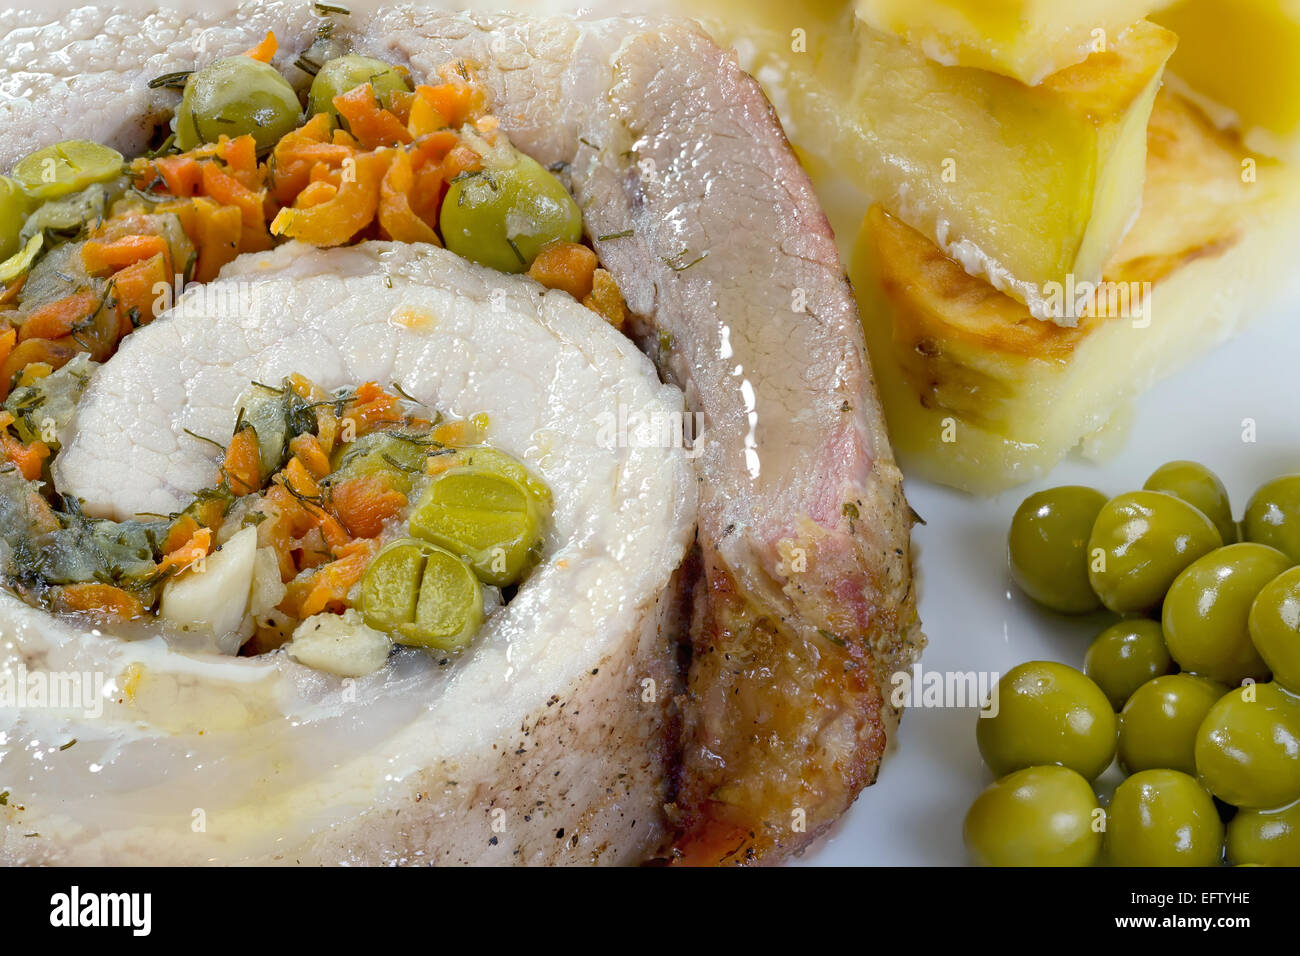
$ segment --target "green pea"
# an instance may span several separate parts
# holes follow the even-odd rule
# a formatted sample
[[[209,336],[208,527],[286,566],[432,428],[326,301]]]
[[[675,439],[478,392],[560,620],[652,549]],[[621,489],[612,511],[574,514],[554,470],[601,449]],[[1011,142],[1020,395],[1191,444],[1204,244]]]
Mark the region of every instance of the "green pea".
[[[479,583],[464,561],[451,553],[422,541],[399,539],[386,546],[370,563],[363,577],[360,602],[363,618],[368,626],[391,634],[398,644],[457,651],[467,645],[484,621],[482,593]]]
[[[1171,769],[1194,775],[1196,771],[1195,750],[1197,732],[1209,711],[1228,692],[1226,686],[1207,679],[1187,674],[1160,676],[1144,684],[1133,693],[1125,705],[1119,719],[1118,757],[1121,766],[1128,774],[1150,769]]]
[[[259,150],[268,150],[281,138],[297,126],[301,117],[300,105],[292,86],[274,67],[245,56],[233,56],[218,61],[192,74],[187,80],[176,116],[176,145],[183,150],[190,150],[203,143],[215,143],[222,134],[232,138],[247,134],[253,135]]]
[[[1265,545],[1244,542],[1215,550],[1189,565],[1170,586],[1163,605],[1162,622],[1169,653],[1182,669],[1232,685],[1248,678],[1259,680],[1268,678],[1268,669],[1252,641],[1249,628],[1250,609],[1262,588],[1290,566],[1285,554]]]
[[[1272,546],[1285,553],[1293,564],[1300,564],[1300,475],[1287,475],[1270,481],[1257,490],[1248,503],[1243,522],[1244,537],[1248,540]]]
[[[423,464],[433,447],[427,436],[416,431],[376,431],[360,437],[350,444],[342,444],[334,451],[334,470],[327,481],[331,484],[382,473],[389,476],[392,487],[404,494],[409,493],[416,477],[423,473]]]
[[[1105,842],[1108,861],[1114,865],[1135,867],[1214,866],[1221,861],[1224,837],[1224,828],[1210,794],[1191,776],[1174,770],[1153,769],[1140,772],[1128,778],[1116,789],[1107,813]]]
[[[51,199],[81,190],[94,183],[113,179],[122,173],[124,159],[121,154],[106,146],[86,140],[69,140],[40,149],[21,159],[14,167],[12,173],[13,180],[32,198],[40,200]]]
[[[553,505],[552,493],[547,485],[519,461],[503,451],[487,445],[472,445],[454,448],[440,449],[435,456],[440,467],[439,471],[462,467],[473,468],[503,475],[517,482],[526,489],[540,515],[549,515]]]
[[[34,235],[25,241],[21,249],[10,257],[0,262],[0,284],[6,284],[31,271],[44,246],[44,235]]]
[[[1013,580],[1033,600],[1056,611],[1073,614],[1094,610],[1101,604],[1088,581],[1087,544],[1095,519],[1107,500],[1101,492],[1082,486],[1064,486],[1036,493],[1025,499],[1013,516],[1008,537],[1009,561]]]
[[[1260,809],[1283,806],[1300,798],[1300,700],[1271,683],[1248,685],[1227,694],[1211,709],[1198,731],[1195,746],[1195,761],[1200,779],[1211,792],[1225,802],[1241,808]]]
[[[1202,512],[1180,499],[1160,492],[1138,491],[1115,497],[1102,508],[1093,527],[1088,546],[1090,582],[1104,605],[1117,613],[1143,612],[1158,607],[1177,575],[1192,562],[1221,545],[1221,538],[1213,523]]]
[[[1071,768],[1092,781],[1111,763],[1116,747],[1116,715],[1101,688],[1079,671],[1056,662],[1028,662],[1012,669],[998,681],[992,716],[981,716],[977,721],[977,742],[983,759],[998,777],[1029,766],[1058,764]]]
[[[990,785],[975,801],[966,815],[963,830],[964,840],[976,864],[986,866],[1089,866],[1097,861],[1103,845],[1098,804],[1089,782],[1073,770],[1058,766],[1038,766],[1019,770]]]
[[[1300,693],[1300,566],[1286,571],[1263,587],[1251,608],[1249,618],[1249,629],[1252,640],[1261,657],[1272,672],[1274,681],[1291,693]]]
[[[308,114],[328,113],[337,121],[338,113],[333,103],[334,98],[368,83],[385,108],[391,106],[393,92],[409,92],[410,88],[405,78],[397,69],[381,60],[354,54],[333,58],[323,64],[312,82],[308,97]]]
[[[33,202],[14,179],[0,176],[0,261],[6,260],[17,253],[20,247],[20,232],[24,223],[34,206]]]
[[[503,272],[514,273],[526,271],[544,246],[558,239],[576,243],[582,236],[582,217],[580,209],[558,179],[530,157],[516,152],[508,163],[461,175],[451,183],[439,213],[441,230],[446,247],[457,255]]]
[[[1103,630],[1091,644],[1085,656],[1085,674],[1097,683],[1116,710],[1122,708],[1132,693],[1145,683],[1156,677],[1166,674],[1172,669],[1172,662],[1165,645],[1159,622],[1144,618],[1123,620]]]
[[[1222,482],[1216,474],[1205,466],[1193,461],[1173,461],[1160,466],[1147,480],[1143,487],[1147,490],[1170,494],[1187,502],[1209,517],[1219,531],[1224,545],[1236,542],[1238,535],[1237,525],[1233,518],[1229,496]]]
[[[506,586],[517,582],[538,557],[544,521],[550,516],[539,505],[538,499],[517,476],[481,462],[477,465],[454,467],[435,475],[421,496],[410,518],[410,533],[464,556],[481,580],[499,586]]]
[[[1295,803],[1276,810],[1240,810],[1227,825],[1227,860],[1235,865],[1257,865],[1295,867],[1300,865],[1300,803]]]

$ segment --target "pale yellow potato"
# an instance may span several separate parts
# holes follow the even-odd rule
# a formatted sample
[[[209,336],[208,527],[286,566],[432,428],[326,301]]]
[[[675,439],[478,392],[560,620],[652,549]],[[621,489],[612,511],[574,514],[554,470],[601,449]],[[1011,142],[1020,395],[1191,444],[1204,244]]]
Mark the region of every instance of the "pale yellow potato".
[[[851,271],[893,441],[908,474],[978,493],[991,493],[1044,476],[1076,446],[1095,453],[1122,437],[1129,403],[1156,381],[1232,336],[1265,302],[1298,253],[1294,221],[1300,210],[1300,185],[1282,164],[1249,157],[1236,139],[1215,129],[1200,111],[1174,94],[1162,93],[1153,114],[1143,211],[1120,251],[1106,267],[1106,305],[1071,329],[1035,320],[1023,306],[966,273],[923,236],[876,207],[866,216]]]
[[[1079,63],[1160,6],[1167,0],[1090,0],[1086,4],[1056,0],[856,0],[857,15],[873,28],[898,35],[940,63],[988,70],[1033,85],[1060,70]]]
[[[1027,305],[1040,317],[1054,319],[1047,302],[1053,283],[1096,280],[1137,216],[1141,196],[1146,152],[1145,128],[1175,37],[1164,29],[1143,21],[1082,63],[1053,75],[1035,88],[985,71],[941,66],[897,37],[857,25],[809,19],[806,53],[799,54],[800,36],[784,29],[796,16],[774,19],[769,33],[760,34],[752,66],[771,87],[799,148],[833,166],[838,174],[938,245],[968,270]]]
[[[1152,18],[1179,34],[1179,46],[1170,62],[1171,71],[1198,93],[1227,109],[1227,117],[1242,127],[1250,147],[1289,159],[1300,158],[1300,0],[1183,0]]]

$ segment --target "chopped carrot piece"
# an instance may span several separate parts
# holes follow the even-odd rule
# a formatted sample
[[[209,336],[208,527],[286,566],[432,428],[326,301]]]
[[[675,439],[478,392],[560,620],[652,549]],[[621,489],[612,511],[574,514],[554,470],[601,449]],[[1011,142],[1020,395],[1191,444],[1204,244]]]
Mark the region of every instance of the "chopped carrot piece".
[[[271,232],[321,247],[337,246],[345,243],[371,222],[378,208],[381,182],[391,158],[387,150],[356,155],[354,168],[349,172],[346,168],[337,194],[333,199],[307,209],[285,208],[278,213],[271,225]]]
[[[464,173],[479,171],[482,167],[482,157],[470,147],[462,143],[452,148],[442,160],[442,173],[446,181],[450,182]]]
[[[405,144],[412,141],[412,135],[397,116],[382,107],[370,84],[366,83],[334,98],[332,102],[343,120],[347,122],[348,130],[365,149],[372,150],[380,147]]]
[[[82,246],[82,258],[86,268],[92,275],[101,275],[113,272],[154,256],[169,253],[166,241],[161,235],[132,235],[109,241],[90,239]]]
[[[582,300],[584,305],[603,316],[610,325],[621,329],[626,319],[627,311],[625,301],[611,273],[604,269],[597,268],[593,276],[593,291]]]
[[[183,514],[173,522],[163,543],[162,548],[163,555],[168,555],[178,550],[190,541],[196,532],[202,527],[196,518],[187,514]]]
[[[120,326],[119,337],[128,334],[139,326],[147,324],[157,317],[161,297],[154,291],[158,284],[168,285],[169,276],[164,255],[159,254],[115,272],[113,278],[113,286]]]
[[[460,144],[460,138],[456,133],[450,130],[443,130],[419,137],[412,147],[412,163],[417,170],[426,165],[440,165],[448,153],[455,147]]]
[[[0,305],[6,305],[14,301],[21,290],[28,274],[24,274],[1,288],[0,289]]]
[[[377,537],[382,531],[385,522],[397,516],[408,503],[408,497],[393,486],[392,476],[380,473],[344,480],[331,488],[331,502],[339,519],[352,535],[363,538]]]
[[[181,547],[165,554],[164,558],[157,564],[157,572],[161,573],[174,569],[183,570],[195,562],[207,556],[211,548],[212,540],[212,531],[207,528],[199,528],[192,535]]]
[[[378,214],[380,226],[390,239],[402,242],[423,242],[437,245],[441,243],[432,225],[419,217],[412,207],[411,197],[416,181],[410,157],[405,151],[397,151],[381,183],[380,201]]]
[[[367,382],[358,387],[344,407],[343,419],[352,419],[357,436],[362,436],[380,426],[400,424],[402,419],[395,412],[397,397],[387,393],[374,382]]]
[[[447,128],[448,124],[446,119],[433,103],[431,99],[422,93],[420,89],[428,89],[428,87],[418,88],[410,103],[407,124],[408,133],[417,138]]]
[[[318,498],[321,494],[321,487],[300,459],[294,454],[281,472],[281,479],[296,496],[308,498]]]
[[[295,616],[305,618],[327,610],[341,612],[346,609],[348,592],[360,579],[377,549],[377,542],[367,539],[360,539],[342,548],[340,557],[318,569],[312,576],[310,588],[303,598]]]
[[[232,261],[239,254],[243,232],[243,213],[238,207],[221,205],[209,198],[199,197],[192,202],[196,211],[194,243],[198,253],[194,276],[197,282],[208,282],[215,278],[223,266]]]
[[[257,148],[255,138],[249,133],[232,139],[221,135],[217,149],[217,155],[225,162],[227,171],[249,189],[260,190],[265,185],[264,172],[257,162]]]
[[[34,338],[55,339],[68,335],[92,317],[105,304],[102,296],[90,291],[83,291],[47,304],[32,311],[22,325],[18,336],[20,341]]]
[[[76,355],[81,349],[65,337],[57,340],[34,338],[19,343],[0,366],[0,399],[7,397],[14,377],[26,367],[35,363],[44,363],[52,370],[62,367]]]
[[[598,263],[596,253],[584,245],[557,240],[546,245],[538,254],[528,271],[528,275],[547,288],[564,290],[579,302],[592,293],[593,279]]]
[[[301,462],[313,479],[319,480],[329,474],[331,470],[329,458],[315,435],[305,433],[295,436],[290,443],[290,449],[295,459]]]
[[[348,131],[340,127],[333,130],[330,140],[333,145],[338,146],[343,146],[352,151],[357,151],[361,148],[358,140]]]
[[[469,82],[463,75],[457,73],[454,65],[450,64],[439,71],[445,82],[432,86],[421,86],[416,89],[445,119],[450,126],[459,127],[481,115],[485,107],[486,98],[483,89]]]
[[[23,477],[29,480],[40,479],[44,462],[50,455],[50,448],[43,441],[34,441],[26,445],[9,433],[6,425],[6,430],[0,430],[0,452],[6,459],[14,464]]]
[[[463,447],[478,442],[481,438],[482,429],[474,418],[445,422],[433,429],[431,436],[435,442],[444,446],[457,447]]]
[[[332,200],[338,194],[338,187],[332,183],[322,179],[313,179],[298,195],[295,201],[295,208],[306,209]]]
[[[195,151],[177,155],[135,160],[130,167],[136,188],[146,191],[152,189],[160,177],[167,193],[182,198],[194,195],[201,185],[201,170]]]
[[[260,227],[264,226],[264,193],[260,190],[252,190],[213,163],[205,163],[202,167],[202,177],[203,194],[221,204],[239,208],[243,216],[244,225]]]
[[[227,448],[221,470],[233,494],[240,496],[259,490],[262,483],[260,449],[255,429],[248,425],[233,436]]]
[[[330,115],[319,112],[301,127],[287,134],[277,143],[272,152],[271,171],[272,190],[277,202],[289,204],[308,182],[311,171],[319,162],[332,167],[339,165],[353,153],[348,146],[331,142]]]
[[[13,328],[9,328],[0,334],[0,364],[7,360],[14,347],[17,337],[17,330]]]
[[[61,586],[54,592],[54,604],[57,610],[65,612],[89,612],[101,617],[114,620],[132,620],[145,616],[145,607],[137,596],[119,587],[101,583],[80,583]]]
[[[251,49],[246,51],[244,55],[263,63],[269,63],[277,51],[278,47],[277,41],[272,31],[268,31],[264,39]]]

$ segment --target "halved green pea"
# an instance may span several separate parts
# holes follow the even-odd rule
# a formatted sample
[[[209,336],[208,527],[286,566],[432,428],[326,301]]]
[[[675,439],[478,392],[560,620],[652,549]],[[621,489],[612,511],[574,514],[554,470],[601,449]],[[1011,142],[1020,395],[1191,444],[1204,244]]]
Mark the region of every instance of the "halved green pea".
[[[1285,554],[1265,545],[1245,542],[1220,548],[1196,560],[1180,573],[1166,593],[1162,614],[1163,634],[1171,656],[1183,669],[1233,686],[1247,678],[1262,680],[1268,678],[1268,668],[1252,642],[1248,625],[1251,606],[1262,589],[1291,565]]]
[[[26,241],[22,249],[0,263],[0,283],[8,283],[28,272],[44,246],[44,235],[35,235]]]
[[[1249,618],[1249,631],[1254,645],[1272,673],[1274,681],[1293,693],[1300,693],[1300,566],[1286,571],[1264,586],[1251,607]]]
[[[1219,531],[1224,544],[1231,544],[1237,540],[1238,530],[1232,515],[1230,500],[1223,483],[1213,471],[1197,462],[1180,460],[1169,462],[1159,467],[1145,482],[1144,489],[1173,495],[1187,502],[1209,517]]]
[[[523,483],[507,474],[481,467],[454,467],[435,475],[421,496],[410,518],[410,533],[465,557],[481,580],[501,587],[515,583],[536,559],[544,518],[533,497]]]
[[[463,559],[443,549],[422,541],[400,539],[389,544],[372,560],[363,577],[360,604],[363,617],[368,626],[390,633],[398,644],[458,651],[467,644],[482,624],[484,617],[481,586]]]
[[[1116,789],[1107,813],[1105,842],[1108,862],[1114,865],[1140,867],[1190,866],[1211,866],[1220,863],[1225,830],[1210,794],[1191,776],[1177,771],[1156,769],[1143,771],[1128,778]]]
[[[581,237],[583,224],[581,211],[560,180],[531,158],[515,151],[510,162],[463,175],[452,182],[441,206],[440,227],[446,248],[469,260],[508,273],[525,272],[544,246],[558,239],[576,243]]]
[[[14,166],[12,177],[30,197],[41,200],[50,199],[81,190],[94,183],[110,180],[122,173],[123,156],[109,147],[87,140],[70,140],[40,149],[23,158]]]
[[[350,54],[331,59],[321,66],[312,82],[308,97],[308,115],[327,113],[337,120],[339,114],[333,103],[334,98],[365,84],[369,83],[383,106],[391,106],[393,92],[409,92],[409,86],[404,76],[393,66],[381,60],[355,54]]]
[[[1014,514],[1008,534],[1008,556],[1013,581],[1034,601],[1059,612],[1073,614],[1095,610],[1101,603],[1089,582],[1087,545],[1096,517],[1108,499],[1100,492],[1084,486],[1063,486],[1036,493],[1026,498]]]
[[[1088,781],[1073,770],[1059,766],[1039,766],[1021,769],[993,783],[974,801],[965,819],[962,836],[976,863],[987,866],[1089,866],[1097,861],[1103,844],[1097,800]]]
[[[549,487],[518,460],[498,449],[487,445],[472,445],[461,447],[442,449],[433,453],[441,467],[440,471],[456,467],[470,467],[505,475],[524,486],[542,515],[549,515],[552,507],[552,495]]]
[[[246,56],[234,56],[219,60],[191,75],[186,83],[176,115],[176,145],[183,150],[192,149],[202,143],[215,143],[222,134],[232,138],[247,134],[253,135],[259,150],[267,150],[298,125],[301,113],[297,95],[289,83],[274,67]]]
[[[1116,710],[1122,708],[1131,695],[1146,682],[1169,672],[1172,668],[1172,661],[1165,645],[1160,623],[1148,618],[1123,620],[1102,631],[1089,647],[1085,657],[1084,673],[1097,683]]]
[[[1160,605],[1168,589],[1180,572],[1198,558],[1221,546],[1222,540],[1213,522],[1196,508],[1179,498],[1161,492],[1139,491],[1118,496],[1107,503],[1098,514],[1088,544],[1090,581],[1105,607],[1122,614],[1147,611]]]
[[[21,244],[20,232],[25,221],[33,207],[33,201],[23,191],[15,180],[0,175],[0,261],[6,260],[18,252]]]
[[[1210,711],[1198,730],[1195,747],[1195,760],[1200,779],[1213,794],[1228,803],[1241,808],[1260,809],[1283,806],[1300,799],[1300,700],[1271,683],[1249,685],[1226,694]]]

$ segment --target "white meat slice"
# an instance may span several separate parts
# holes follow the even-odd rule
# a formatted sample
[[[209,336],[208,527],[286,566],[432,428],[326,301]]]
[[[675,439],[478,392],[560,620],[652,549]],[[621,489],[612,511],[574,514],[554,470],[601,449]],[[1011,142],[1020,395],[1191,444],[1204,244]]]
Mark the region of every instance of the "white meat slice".
[[[668,708],[676,691],[677,571],[694,530],[695,480],[682,448],[613,441],[601,425],[621,408],[669,419],[682,411],[681,393],[662,383],[637,347],[563,293],[477,267],[439,248],[378,243],[319,252],[294,243],[234,263],[219,280],[187,295],[171,313],[133,335],[89,385],[59,460],[58,485],[102,515],[171,510],[214,477],[216,449],[185,434],[229,435],[239,395],[250,383],[302,372],[327,389],[363,381],[397,382],[417,399],[458,416],[488,413],[488,441],[525,460],[554,490],[555,508],[542,562],[459,660],[404,651],[379,673],[348,681],[309,670],[282,653],[242,659],[181,655],[156,638],[129,641],[68,625],[0,592],[1,673],[103,675],[102,717],[29,706],[0,713],[9,804],[0,854],[8,862],[625,862],[640,859],[664,838]]]

